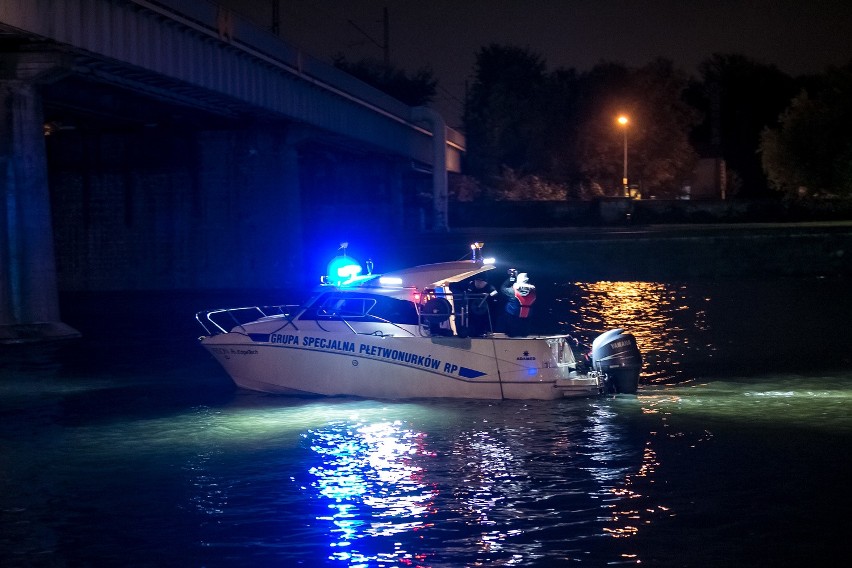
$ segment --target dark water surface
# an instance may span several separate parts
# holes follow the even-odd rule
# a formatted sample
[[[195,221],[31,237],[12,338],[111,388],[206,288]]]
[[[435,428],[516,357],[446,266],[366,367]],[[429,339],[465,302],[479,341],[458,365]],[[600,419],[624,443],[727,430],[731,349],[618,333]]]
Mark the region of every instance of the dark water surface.
[[[852,439],[852,364],[847,327],[852,310],[849,282],[824,277],[765,281],[540,283],[536,317],[541,328],[570,331],[586,342],[603,329],[622,326],[634,332],[647,359],[639,396],[547,402],[423,401],[396,402],[349,399],[294,399],[237,391],[197,343],[196,309],[286,300],[271,292],[224,295],[183,293],[71,295],[63,298],[64,320],[84,332],[83,340],[58,345],[0,347],[0,566],[836,566],[850,562],[850,451]]]

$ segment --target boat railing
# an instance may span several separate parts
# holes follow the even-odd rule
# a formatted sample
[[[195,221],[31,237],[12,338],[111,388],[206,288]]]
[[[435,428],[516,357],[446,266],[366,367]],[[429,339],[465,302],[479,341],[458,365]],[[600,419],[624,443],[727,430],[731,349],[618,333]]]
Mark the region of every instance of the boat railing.
[[[299,305],[275,305],[273,306],[250,306],[244,307],[207,310],[196,313],[196,319],[205,331],[208,336],[223,334],[236,327],[240,328],[247,323],[266,317],[283,317],[286,321],[285,325],[295,325],[291,319]]]

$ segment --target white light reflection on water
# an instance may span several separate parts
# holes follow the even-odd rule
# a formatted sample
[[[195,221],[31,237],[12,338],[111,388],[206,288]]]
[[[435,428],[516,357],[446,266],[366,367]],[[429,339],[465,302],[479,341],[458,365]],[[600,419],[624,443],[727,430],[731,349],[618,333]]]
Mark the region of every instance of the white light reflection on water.
[[[519,558],[534,558],[541,553],[539,545],[531,544],[524,547],[523,554],[513,553],[512,541],[526,532],[519,524],[512,523],[512,519],[523,519],[528,512],[526,499],[535,501],[543,497],[530,483],[530,471],[526,461],[528,450],[523,449],[522,440],[531,433],[529,429],[519,425],[490,427],[487,422],[459,433],[452,445],[452,453],[461,477],[453,487],[451,500],[443,502],[443,507],[452,512],[471,534],[467,539],[468,553],[475,551],[476,555],[485,556],[496,554],[508,556],[507,565],[511,565]]]
[[[667,415],[675,415],[681,418],[702,419],[709,425],[747,425],[822,430],[835,433],[849,432],[852,428],[849,410],[852,406],[852,392],[847,374],[808,376],[793,375],[750,378],[685,383],[674,387],[644,390],[638,398],[646,414],[661,414],[664,421]]]
[[[665,559],[668,565],[706,565],[690,557],[688,550],[704,549],[705,558],[728,558],[723,564],[738,565],[748,553],[751,565],[833,565],[841,562],[843,524],[849,515],[845,490],[836,483],[848,474],[848,444],[852,429],[852,375],[842,373],[819,376],[772,376],[644,388],[638,396],[618,398],[612,402],[617,414],[640,412],[648,435],[641,467],[609,490],[620,499],[611,505],[611,525],[604,529],[623,542],[637,556],[624,559],[627,564]],[[673,529],[680,533],[679,546],[668,555],[648,552],[670,541]],[[807,562],[802,543],[809,539],[821,542],[815,549],[821,561]],[[755,534],[776,542],[780,549],[771,551],[754,546]]]

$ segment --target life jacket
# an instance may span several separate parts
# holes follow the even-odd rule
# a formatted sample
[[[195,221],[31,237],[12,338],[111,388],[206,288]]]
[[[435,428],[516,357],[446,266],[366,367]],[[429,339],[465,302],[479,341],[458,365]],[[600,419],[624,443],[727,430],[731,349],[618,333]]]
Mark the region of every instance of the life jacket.
[[[536,300],[535,287],[530,287],[526,295],[521,294],[518,288],[514,288],[514,294],[520,305],[520,310],[518,316],[520,318],[525,318],[529,316],[531,306]]]

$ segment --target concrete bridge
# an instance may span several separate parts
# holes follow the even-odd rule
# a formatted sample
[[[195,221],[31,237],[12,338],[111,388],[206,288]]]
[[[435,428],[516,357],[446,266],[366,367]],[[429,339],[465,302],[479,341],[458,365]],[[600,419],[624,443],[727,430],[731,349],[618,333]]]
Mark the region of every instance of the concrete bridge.
[[[309,246],[327,249],[348,238],[380,241],[409,230],[447,230],[447,171],[458,171],[465,140],[429,108],[411,108],[296,49],[212,3],[187,0],[1,0],[0,11],[0,342],[72,336],[77,332],[61,323],[58,290],[266,288],[299,284],[298,274],[319,269],[302,255]]]

